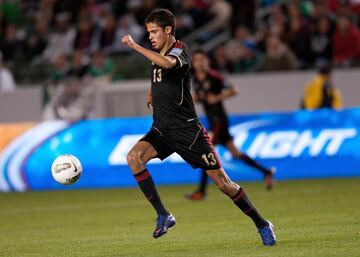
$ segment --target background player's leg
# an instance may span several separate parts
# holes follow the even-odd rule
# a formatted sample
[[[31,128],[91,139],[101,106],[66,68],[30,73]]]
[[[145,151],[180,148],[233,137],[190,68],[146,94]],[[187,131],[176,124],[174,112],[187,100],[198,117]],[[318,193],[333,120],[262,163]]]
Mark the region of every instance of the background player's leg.
[[[127,161],[129,166],[137,181],[140,188],[146,197],[150,202],[158,214],[158,215],[167,214],[169,213],[165,208],[162,203],[152,178],[145,166],[147,162],[157,156],[157,152],[153,146],[149,142],[145,141],[138,141],[135,145],[129,152],[127,156]]]
[[[247,196],[244,190],[237,184],[231,181],[223,169],[209,170],[206,171],[209,176],[214,182],[218,188],[220,190],[231,198],[235,204],[248,216],[253,220],[257,228],[260,228],[268,225],[268,222],[260,215],[255,207]]]
[[[263,173],[265,175],[272,172],[271,171],[271,170],[266,168],[253,159],[245,153],[242,152],[237,149],[233,141],[234,140],[229,140],[226,145],[229,150],[234,157],[239,159],[243,161],[248,165],[257,169]]]
[[[187,198],[194,201],[199,201],[204,199],[206,195],[206,191],[208,183],[208,175],[205,170],[202,170],[201,172],[199,188],[193,192],[185,195],[186,197]]]
[[[237,149],[233,141],[234,140],[229,140],[226,144],[226,146],[234,157],[243,161],[248,165],[258,170],[263,174],[265,179],[265,183],[268,189],[271,189],[274,185],[273,174],[274,172],[270,169],[266,168],[253,159],[245,153],[242,152]]]
[[[205,170],[202,170],[201,173],[201,178],[200,182],[199,189],[198,191],[205,195],[206,194],[206,190],[208,183],[208,175]]]

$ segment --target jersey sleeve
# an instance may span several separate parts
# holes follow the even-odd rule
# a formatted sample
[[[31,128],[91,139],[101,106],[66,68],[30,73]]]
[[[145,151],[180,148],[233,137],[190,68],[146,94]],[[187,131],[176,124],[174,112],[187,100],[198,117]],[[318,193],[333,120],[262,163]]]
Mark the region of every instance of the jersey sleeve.
[[[213,70],[212,69],[209,73],[212,77],[215,83],[214,83],[216,88],[220,91],[229,87],[232,87],[232,84],[226,79],[217,71]]]
[[[222,87],[225,88],[232,87],[232,85],[228,80],[224,79],[222,82]]]
[[[175,45],[170,51],[167,55],[170,56],[175,57],[177,61],[176,66],[177,67],[189,66],[189,65],[191,62],[190,55],[183,43],[179,42],[175,44]]]

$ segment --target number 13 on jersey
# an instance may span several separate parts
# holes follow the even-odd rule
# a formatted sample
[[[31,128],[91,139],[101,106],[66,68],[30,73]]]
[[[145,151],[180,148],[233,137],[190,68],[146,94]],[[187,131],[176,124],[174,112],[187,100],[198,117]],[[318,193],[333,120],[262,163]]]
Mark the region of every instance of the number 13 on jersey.
[[[160,69],[154,68],[153,71],[153,81],[154,83],[159,82],[163,81],[162,80],[162,69]]]

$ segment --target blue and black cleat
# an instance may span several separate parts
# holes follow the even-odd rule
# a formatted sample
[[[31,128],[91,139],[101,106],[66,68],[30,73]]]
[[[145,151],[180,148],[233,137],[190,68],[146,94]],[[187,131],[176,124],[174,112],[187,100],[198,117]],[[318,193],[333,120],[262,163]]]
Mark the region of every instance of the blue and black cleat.
[[[258,229],[258,231],[261,237],[262,241],[265,246],[272,246],[276,244],[276,236],[274,232],[274,228],[273,224],[269,221],[267,221],[268,223],[269,224],[263,227]]]
[[[157,222],[155,230],[153,233],[153,236],[155,239],[162,236],[162,235],[166,234],[169,229],[173,227],[176,223],[175,217],[170,213],[169,214],[159,215],[157,218],[156,222]]]

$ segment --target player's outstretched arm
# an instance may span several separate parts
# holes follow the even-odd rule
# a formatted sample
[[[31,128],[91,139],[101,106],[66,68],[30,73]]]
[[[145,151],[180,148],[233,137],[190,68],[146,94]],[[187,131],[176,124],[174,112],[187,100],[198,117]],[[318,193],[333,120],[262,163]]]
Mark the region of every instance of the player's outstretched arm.
[[[218,94],[208,94],[206,99],[209,104],[215,104],[219,102],[234,96],[237,94],[237,91],[235,87],[231,86],[222,90],[222,92]]]
[[[174,67],[176,64],[176,59],[172,57],[166,56],[164,56],[154,51],[145,48],[136,43],[131,36],[132,35],[125,35],[122,39],[122,43],[126,44],[131,48],[148,58],[151,62],[153,62],[157,65],[165,69],[169,69]]]
[[[232,97],[236,95],[237,95],[237,89],[233,86],[229,86],[231,87],[228,87],[223,90],[224,98],[225,99]]]

